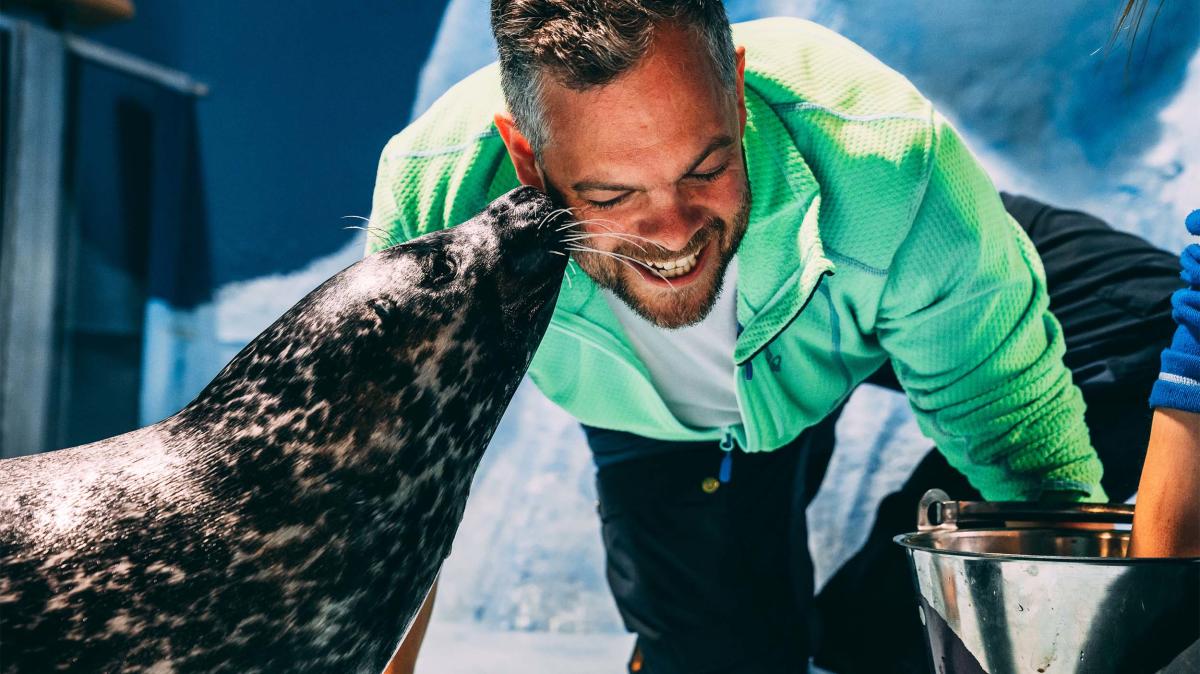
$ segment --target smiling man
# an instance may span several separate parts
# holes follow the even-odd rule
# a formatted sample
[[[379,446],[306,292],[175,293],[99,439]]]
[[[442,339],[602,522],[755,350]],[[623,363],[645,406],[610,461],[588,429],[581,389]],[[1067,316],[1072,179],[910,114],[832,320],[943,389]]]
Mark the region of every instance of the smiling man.
[[[1061,309],[1078,326],[1111,325],[1113,332],[1078,331],[1080,386],[1097,385],[1101,423],[1125,422],[1098,435],[1135,452],[1148,424],[1110,412],[1124,405],[1143,410],[1160,349],[1172,330],[1166,296],[1177,282],[1174,258],[1087,217],[1010,196],[1003,200],[956,133],[907,80],[837,34],[800,20],[770,19],[730,27],[717,0],[493,0],[492,21],[501,61],[462,81],[387,145],[381,159],[371,224],[402,240],[461,222],[519,183],[544,189],[580,221],[570,243],[583,274],[564,285],[550,328],[529,372],[543,393],[582,422],[598,468],[597,483],[610,586],[626,626],[639,636],[632,672],[804,672],[815,645],[846,671],[888,671],[879,664],[923,657],[902,554],[887,542],[892,533],[911,528],[915,503],[925,486],[943,486],[960,498],[1105,501],[1100,464],[1085,425],[1083,397],[1064,361],[1064,330],[1049,310],[1046,277],[1032,235],[1067,298]],[[818,605],[823,636],[814,646],[812,569],[807,547],[805,508],[817,490],[833,447],[833,425],[849,393],[867,379],[903,390],[938,452],[927,457],[872,537],[874,547],[831,582]],[[1143,308],[1119,312],[1090,302],[1097,288],[1134,269],[1153,271]],[[1129,358],[1113,377],[1109,333],[1147,342],[1145,369]],[[1137,455],[1116,472],[1114,495],[1125,499],[1137,482]],[[401,655],[414,654],[420,629]]]

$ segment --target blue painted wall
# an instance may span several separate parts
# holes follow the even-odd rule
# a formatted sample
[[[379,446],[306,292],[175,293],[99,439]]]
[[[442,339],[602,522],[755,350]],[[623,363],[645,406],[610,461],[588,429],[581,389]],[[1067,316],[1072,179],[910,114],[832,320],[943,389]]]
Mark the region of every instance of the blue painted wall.
[[[343,246],[352,236],[343,215],[368,215],[377,158],[386,140],[407,122],[420,70],[431,45],[445,4],[443,0],[361,0],[347,4],[308,0],[259,3],[230,0],[140,0],[134,21],[81,31],[84,37],[186,72],[212,88],[197,106],[198,146],[207,222],[212,287],[293,269]],[[175,298],[175,304],[199,301],[194,295]]]
[[[138,14],[133,20],[101,27],[69,26],[83,38],[185,73],[209,86],[209,93],[180,114],[152,115],[150,123],[172,128],[168,140],[156,139],[147,207],[153,211],[144,294],[143,340],[130,392],[118,396],[135,398],[136,422],[123,414],[99,431],[91,425],[52,444],[85,442],[159,420],[183,407],[243,345],[315,285],[361,256],[363,234],[346,228],[357,223],[344,216],[368,216],[377,161],[385,142],[408,123],[419,78],[442,19],[446,0],[363,0],[343,4],[309,0],[280,3],[253,3],[232,1],[135,0]],[[108,139],[114,131],[112,110],[139,88],[126,76],[108,76],[102,67],[85,65],[74,79],[79,109],[73,165],[75,205],[85,223],[118,231],[126,218],[103,207],[111,199],[101,184],[114,170]],[[55,23],[26,6],[5,10],[43,25]],[[100,409],[85,418],[112,417]]]

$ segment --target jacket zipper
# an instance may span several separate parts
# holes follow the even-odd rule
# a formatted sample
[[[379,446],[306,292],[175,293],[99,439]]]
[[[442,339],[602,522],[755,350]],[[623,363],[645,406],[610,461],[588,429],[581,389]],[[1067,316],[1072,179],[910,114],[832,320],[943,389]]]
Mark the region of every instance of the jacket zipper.
[[[739,365],[749,368],[751,361],[761,353],[766,352],[768,359],[768,364],[773,371],[778,371],[781,366],[779,357],[772,356],[768,348],[770,343],[774,340],[795,321],[811,301],[826,276],[831,276],[835,273],[829,269],[821,272],[820,276],[814,284],[805,300],[792,316],[756,351],[743,360]],[[742,332],[742,327],[739,323],[738,334]],[[746,376],[750,380],[753,376]]]
[[[720,448],[725,451],[718,472],[718,481],[722,484],[727,484],[731,481],[732,465],[732,461],[735,448],[734,436],[730,427],[723,428],[723,437],[720,444]]]

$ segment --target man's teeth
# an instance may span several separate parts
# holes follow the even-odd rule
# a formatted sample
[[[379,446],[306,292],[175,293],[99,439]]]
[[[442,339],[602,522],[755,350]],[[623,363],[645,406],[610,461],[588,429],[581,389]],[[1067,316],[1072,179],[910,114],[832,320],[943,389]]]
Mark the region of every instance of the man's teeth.
[[[667,278],[674,278],[688,273],[694,268],[699,252],[698,251],[687,256],[664,262],[645,262],[658,274]]]

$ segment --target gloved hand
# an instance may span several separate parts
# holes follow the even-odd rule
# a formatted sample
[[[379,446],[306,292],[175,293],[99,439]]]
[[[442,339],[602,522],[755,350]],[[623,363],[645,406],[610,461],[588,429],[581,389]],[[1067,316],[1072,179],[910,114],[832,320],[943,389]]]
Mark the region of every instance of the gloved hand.
[[[1200,413],[1200,244],[1191,244],[1184,249],[1181,259],[1183,270],[1181,274],[1187,286],[1172,295],[1173,316],[1179,326],[1170,348],[1163,352],[1161,372],[1152,392],[1150,403],[1153,407],[1164,407]],[[1190,233],[1200,236],[1200,210],[1195,210],[1187,216],[1185,223]]]

